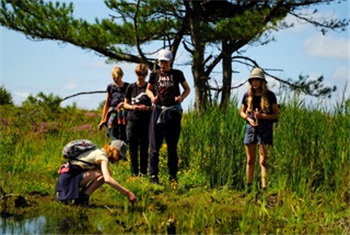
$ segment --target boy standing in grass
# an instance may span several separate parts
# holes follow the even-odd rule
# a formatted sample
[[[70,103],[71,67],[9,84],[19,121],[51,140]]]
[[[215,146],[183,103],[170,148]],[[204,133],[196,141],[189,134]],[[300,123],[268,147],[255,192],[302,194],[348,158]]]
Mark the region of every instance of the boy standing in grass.
[[[248,80],[249,84],[248,91],[244,94],[240,111],[240,115],[246,122],[244,141],[247,159],[246,170],[246,178],[248,189],[249,191],[253,182],[256,158],[256,146],[259,145],[259,161],[261,169],[261,180],[262,188],[266,190],[267,184],[267,164],[266,160],[269,146],[273,145],[273,123],[279,118],[279,114],[277,102],[277,99],[274,93],[268,89],[264,71],[260,68],[254,68],[252,71]]]
[[[148,84],[145,80],[147,76],[148,72],[148,68],[146,64],[138,64],[135,70],[137,81],[128,86],[126,93],[124,104],[124,108],[128,110],[127,125],[127,129],[126,129],[129,146],[129,151],[131,163],[131,172],[132,176],[137,176],[141,173],[141,176],[146,176],[147,174],[148,154],[149,140],[148,132],[151,113],[151,102],[149,98],[146,93],[146,88]]]

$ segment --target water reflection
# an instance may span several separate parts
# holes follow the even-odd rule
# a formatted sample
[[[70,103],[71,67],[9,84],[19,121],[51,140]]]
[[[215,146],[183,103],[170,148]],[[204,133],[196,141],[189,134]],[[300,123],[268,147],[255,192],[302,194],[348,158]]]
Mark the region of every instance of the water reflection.
[[[0,234],[64,234],[101,234],[102,232],[92,226],[87,215],[83,213],[75,216],[60,216],[60,219],[51,217],[41,216],[35,218],[22,220],[23,221],[16,221],[12,218],[6,218],[8,219],[0,218]]]
[[[1,234],[43,234],[45,230],[46,224],[46,219],[43,215],[39,217],[31,219],[26,219],[22,221],[16,221],[12,218],[5,219],[1,218],[0,220]]]

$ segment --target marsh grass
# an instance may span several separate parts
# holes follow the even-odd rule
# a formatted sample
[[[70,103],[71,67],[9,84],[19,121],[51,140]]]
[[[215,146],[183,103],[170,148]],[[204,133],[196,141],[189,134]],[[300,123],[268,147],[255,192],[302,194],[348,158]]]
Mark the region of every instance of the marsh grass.
[[[105,185],[91,197],[92,208],[88,209],[59,204],[51,199],[58,176],[57,171],[60,164],[64,162],[61,152],[62,146],[72,139],[87,138],[102,146],[109,141],[104,131],[98,132],[97,127],[101,111],[87,111],[76,109],[60,109],[51,114],[49,109],[13,107],[1,106],[0,173],[0,185],[7,194],[23,195],[27,198],[29,210],[23,209],[26,213],[21,215],[22,219],[45,215],[48,223],[55,224],[46,228],[45,233],[104,233],[108,234],[125,233],[141,234],[150,233],[163,234],[174,228],[178,234],[243,234],[247,233],[314,234],[325,233],[346,234],[350,232],[349,199],[349,153],[350,101],[342,101],[330,110],[326,110],[319,105],[307,105],[296,97],[281,103],[281,116],[279,122],[274,125],[274,144],[269,153],[268,192],[259,191],[259,166],[256,167],[255,181],[256,187],[251,194],[245,194],[245,155],[243,143],[244,122],[239,116],[237,99],[232,101],[229,108],[224,111],[217,107],[200,114],[192,111],[184,114],[179,149],[180,162],[179,183],[175,188],[168,184],[166,156],[166,145],[162,146],[160,160],[160,175],[161,185],[150,185],[147,178],[131,177],[129,162],[121,162],[116,166],[112,166],[113,174],[118,181],[137,194],[139,201],[133,208],[122,194]],[[10,210],[1,198],[1,212]],[[16,207],[13,214],[15,216],[21,212]],[[10,197],[7,203],[15,199]]]

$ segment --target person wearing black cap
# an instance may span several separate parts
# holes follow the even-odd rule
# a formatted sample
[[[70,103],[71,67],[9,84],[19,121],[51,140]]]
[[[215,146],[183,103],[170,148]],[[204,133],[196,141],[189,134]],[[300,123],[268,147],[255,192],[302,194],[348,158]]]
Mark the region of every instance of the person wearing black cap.
[[[180,135],[181,128],[182,110],[181,104],[190,93],[190,89],[182,71],[172,68],[173,55],[171,51],[165,49],[161,49],[158,54],[159,70],[154,70],[150,75],[149,82],[147,86],[146,92],[155,108],[153,110],[151,116],[149,132],[150,149],[149,158],[149,173],[151,177],[150,180],[151,183],[159,183],[158,175],[159,171],[158,165],[159,161],[159,151],[165,137],[168,153],[169,182],[177,182],[178,163],[177,146]],[[180,91],[180,84],[183,89],[182,94]]]
[[[269,146],[273,145],[273,123],[279,118],[279,114],[277,102],[277,99],[274,93],[268,89],[264,71],[260,68],[254,68],[251,72],[250,76],[248,80],[249,84],[248,91],[244,94],[240,111],[240,116],[246,121],[244,141],[247,160],[246,169],[246,181],[249,191],[253,182],[255,168],[256,154],[256,145],[259,145],[259,161],[261,169],[261,185],[264,190],[267,186],[267,164],[266,160]]]
[[[83,205],[87,206],[89,203],[89,198],[91,194],[105,183],[109,184],[112,187],[127,196],[130,202],[132,203],[136,202],[136,198],[133,193],[118,183],[112,178],[110,169],[109,168],[109,163],[116,163],[122,159],[127,161],[126,155],[127,147],[126,143],[121,140],[113,140],[109,145],[105,145],[104,147],[86,151],[79,155],[76,160],[71,160],[69,163],[63,164],[59,170],[59,179],[56,188],[58,201],[66,203],[73,203],[77,205]]]

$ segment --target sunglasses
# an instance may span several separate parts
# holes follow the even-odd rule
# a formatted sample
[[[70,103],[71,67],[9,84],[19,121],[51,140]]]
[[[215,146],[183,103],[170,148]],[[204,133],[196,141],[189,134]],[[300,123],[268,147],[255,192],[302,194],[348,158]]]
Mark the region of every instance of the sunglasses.
[[[147,76],[147,73],[137,72],[136,71],[137,76]]]

